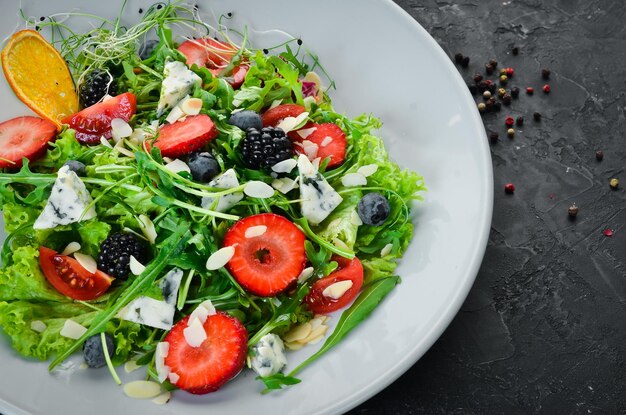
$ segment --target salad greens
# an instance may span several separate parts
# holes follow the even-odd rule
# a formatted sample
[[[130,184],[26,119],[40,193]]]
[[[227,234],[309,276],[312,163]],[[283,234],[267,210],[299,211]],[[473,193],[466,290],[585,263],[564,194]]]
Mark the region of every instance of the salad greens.
[[[148,8],[139,23],[131,27],[96,16],[84,15],[101,23],[88,33],[76,33],[56,15],[37,25],[46,30],[67,61],[78,85],[93,68],[103,68],[117,76],[118,92],[133,92],[137,99],[137,112],[128,124],[149,139],[143,141],[125,137],[116,145],[83,146],[77,142],[73,129],[65,128],[40,160],[24,163],[19,171],[0,171],[0,200],[7,236],[1,248],[0,287],[0,326],[20,355],[51,361],[50,370],[81,348],[84,341],[92,335],[107,332],[116,338],[112,364],[119,365],[134,356],[154,375],[153,358],[156,344],[163,338],[164,331],[117,318],[119,310],[141,295],[160,299],[159,284],[168,270],[178,266],[185,273],[178,294],[175,322],[192,312],[199,303],[209,299],[215,307],[241,320],[249,334],[249,348],[267,333],[282,335],[295,325],[313,318],[303,301],[313,281],[332,273],[338,265],[330,256],[359,257],[364,269],[364,287],[355,302],[342,312],[334,331],[318,351],[289,373],[261,378],[270,390],[297,383],[295,375],[338,343],[374,310],[400,280],[393,271],[412,238],[411,205],[425,189],[421,176],[401,168],[389,159],[382,139],[372,134],[382,123],[366,113],[352,119],[334,109],[327,93],[322,92],[320,101],[304,95],[301,78],[313,70],[325,74],[316,57],[294,39],[268,51],[253,49],[245,33],[228,30],[221,23],[228,18],[222,15],[217,30],[201,20],[199,13],[174,2]],[[275,178],[269,171],[248,169],[238,149],[246,133],[227,122],[234,109],[264,110],[277,102],[303,105],[309,113],[306,121],[337,124],[345,132],[348,145],[344,164],[334,169],[326,169],[328,160],[321,161],[319,171],[344,200],[321,224],[313,225],[300,213],[298,189],[264,198],[246,197],[226,212],[214,209],[219,198],[243,191],[247,182],[258,181],[270,184]],[[207,147],[216,157],[223,172],[233,167],[241,185],[224,190],[194,181],[190,173],[171,171],[158,148],[147,145],[155,132],[155,123],[164,124],[166,115],[156,115],[166,62],[186,60],[176,48],[181,39],[172,30],[187,30],[193,36],[219,36],[235,46],[238,51],[220,75],[193,64],[191,70],[203,80],[189,95],[202,100],[201,114],[209,115],[220,133]],[[225,268],[209,271],[205,265],[207,258],[221,247],[224,234],[238,219],[265,212],[278,213],[298,225],[308,238],[305,244],[308,261],[314,269],[313,278],[273,298],[256,297],[243,289]],[[131,232],[150,242],[151,258],[143,272],[125,282],[116,281],[106,294],[92,301],[76,301],[61,294],[47,282],[38,262],[40,245],[61,252],[71,242],[80,242],[81,252],[96,257],[101,244],[111,232]],[[93,200],[97,218],[37,231],[32,226],[46,204],[58,170],[70,159],[86,164],[86,175],[81,178]],[[362,195],[374,191],[384,194],[391,206],[389,219],[381,226],[358,225],[353,219]],[[378,167],[364,186],[346,187],[341,178],[370,164]],[[250,65],[243,84],[235,90],[224,76],[244,60]],[[61,336],[60,331],[68,317],[88,329],[76,340]],[[142,60],[138,53],[147,38],[159,41],[150,56]],[[31,328],[32,321],[43,321],[45,328],[41,333]],[[213,206],[202,205],[202,198],[213,198]],[[298,174],[290,173],[283,176],[295,178]]]

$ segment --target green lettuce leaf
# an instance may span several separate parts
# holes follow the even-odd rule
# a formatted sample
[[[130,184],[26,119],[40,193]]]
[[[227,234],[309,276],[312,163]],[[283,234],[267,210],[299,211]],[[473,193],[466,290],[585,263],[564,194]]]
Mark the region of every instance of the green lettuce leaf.
[[[356,190],[344,195],[341,203],[328,217],[317,230],[318,235],[323,238],[332,243],[335,238],[345,243],[352,251],[357,238],[358,225],[354,224],[352,219],[356,211],[358,203],[362,195],[360,191]]]

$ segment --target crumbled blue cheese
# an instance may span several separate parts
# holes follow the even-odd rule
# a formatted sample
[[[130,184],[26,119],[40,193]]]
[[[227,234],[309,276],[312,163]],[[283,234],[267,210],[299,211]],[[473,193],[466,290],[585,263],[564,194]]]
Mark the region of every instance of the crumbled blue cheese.
[[[157,300],[150,297],[140,296],[132,301],[118,312],[117,317],[121,319],[134,322],[140,324],[165,330],[172,329],[175,310],[175,306],[164,301]]]
[[[85,210],[93,201],[84,184],[76,174],[76,173],[70,170],[68,166],[64,166],[57,172],[57,178],[51,190],[50,196],[42,212],[33,225],[33,229],[50,229],[60,225],[65,225],[94,218],[96,215],[96,210],[92,207],[85,212]]]
[[[192,92],[194,85],[201,83],[201,78],[192,71],[188,69],[184,63],[177,61],[166,62],[164,69],[164,78],[161,89],[160,97],[157,109],[157,116],[161,116],[166,111],[173,108],[184,98]]]
[[[260,377],[265,377],[273,375],[281,371],[287,364],[287,360],[283,341],[277,335],[270,333],[261,338],[257,344],[251,348],[251,353],[250,366]]]
[[[301,213],[310,223],[315,225],[321,222],[340,204],[343,199],[317,170],[305,155],[301,154],[298,159],[298,166],[300,178]]]
[[[173,268],[164,276],[159,285],[162,291],[163,298],[166,303],[174,305],[176,304],[178,291],[180,286],[183,275],[183,271],[178,268]]]
[[[201,203],[203,208],[220,212],[225,212],[237,204],[243,199],[243,192],[236,192],[219,197],[215,206],[214,205],[215,198],[211,197],[203,197]],[[229,169],[207,184],[208,186],[220,189],[229,189],[240,185],[235,172],[233,169]]]

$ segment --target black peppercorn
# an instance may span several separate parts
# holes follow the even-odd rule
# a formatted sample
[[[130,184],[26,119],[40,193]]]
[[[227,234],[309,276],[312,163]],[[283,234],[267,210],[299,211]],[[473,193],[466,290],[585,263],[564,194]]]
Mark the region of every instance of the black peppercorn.
[[[516,46],[515,45],[512,49],[512,54],[516,56],[519,54],[519,48]]]
[[[490,100],[486,100],[485,102],[486,108],[486,112],[491,112],[493,109],[494,102]]]
[[[495,94],[497,90],[497,87],[495,83],[489,83],[488,86],[489,91],[493,94]]]
[[[464,56],[460,53],[456,53],[454,56],[454,59],[457,64],[461,64],[461,63],[463,60]]]
[[[595,152],[595,157],[597,161],[602,161],[604,156],[603,151],[599,150]]]
[[[542,77],[543,79],[548,80],[550,77],[551,71],[549,69],[543,68],[541,71]]]
[[[504,105],[508,105],[507,106],[511,104],[512,98],[510,94],[506,93],[507,94],[504,94],[502,98],[502,103],[503,101]]]
[[[493,109],[494,111],[499,112],[501,109],[501,103],[499,102],[495,102],[494,105]]]
[[[477,84],[478,92],[482,93],[486,90],[488,89],[488,84],[485,80],[481,81]]]
[[[540,121],[542,116],[541,113],[537,112],[534,112],[533,115],[534,120],[536,121]]]
[[[520,127],[522,126],[524,122],[524,118],[521,116],[520,116],[516,118],[516,125]]]
[[[159,9],[161,9],[163,7],[162,4],[158,4],[156,8]]]
[[[472,95],[476,95],[478,91],[478,89],[477,85],[472,84],[468,84],[468,88],[470,92]]]
[[[486,64],[485,67],[485,71],[487,75],[492,75],[495,69],[491,64]]]
[[[490,65],[495,69],[497,67],[498,63],[495,59],[491,59],[489,62]]]
[[[483,80],[483,76],[481,74],[477,73],[476,73],[473,78],[474,82],[477,83],[481,82]]]
[[[489,139],[492,144],[496,144],[498,140],[499,136],[499,135],[497,132],[493,131],[489,133]]]
[[[138,13],[141,14],[143,13],[143,9],[141,8],[139,8]]]
[[[572,204],[568,209],[568,214],[571,220],[575,219],[578,213],[579,209],[575,204]]]
[[[512,87],[510,92],[512,97],[514,98],[518,98],[520,91],[521,90],[517,87]]]
[[[462,59],[461,65],[463,68],[467,68],[469,66],[470,58],[466,56]]]

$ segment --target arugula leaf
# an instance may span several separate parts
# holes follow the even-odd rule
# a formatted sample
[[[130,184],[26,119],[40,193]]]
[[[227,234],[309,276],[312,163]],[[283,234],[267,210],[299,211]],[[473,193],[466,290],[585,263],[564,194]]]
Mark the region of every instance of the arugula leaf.
[[[285,386],[289,386],[297,384],[301,382],[301,380],[297,378],[285,375],[279,372],[273,375],[265,377],[257,376],[254,380],[260,380],[266,385],[266,389],[262,391],[262,394],[266,394],[272,390],[277,390],[281,389]]]

